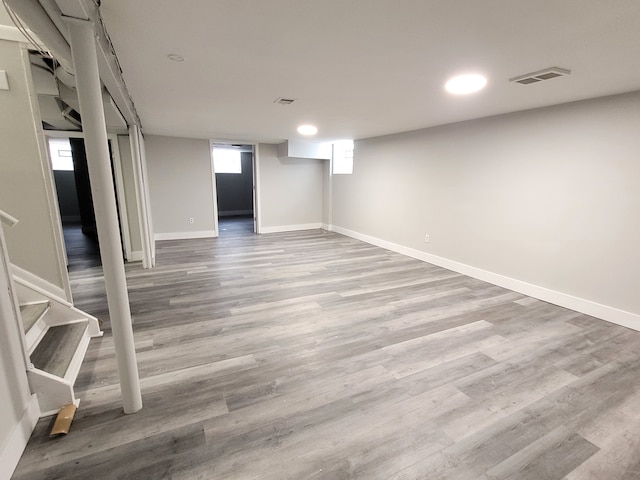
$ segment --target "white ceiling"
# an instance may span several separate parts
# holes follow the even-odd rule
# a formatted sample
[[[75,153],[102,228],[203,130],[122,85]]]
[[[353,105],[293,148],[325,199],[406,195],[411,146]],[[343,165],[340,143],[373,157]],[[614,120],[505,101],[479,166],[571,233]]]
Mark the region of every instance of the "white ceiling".
[[[177,2],[150,0],[102,0],[101,12],[123,70],[123,74],[146,133],[203,138],[275,142],[298,137],[296,126],[311,122],[319,128],[317,139],[364,138],[640,89],[640,0],[291,0],[192,0]],[[449,76],[467,72],[482,72],[490,79],[486,90],[472,96],[453,97],[442,89]],[[507,82],[509,78],[553,66],[571,69],[572,75],[526,86]],[[272,103],[280,96],[297,99],[290,107]],[[172,53],[182,55],[185,62],[172,62],[166,56]]]

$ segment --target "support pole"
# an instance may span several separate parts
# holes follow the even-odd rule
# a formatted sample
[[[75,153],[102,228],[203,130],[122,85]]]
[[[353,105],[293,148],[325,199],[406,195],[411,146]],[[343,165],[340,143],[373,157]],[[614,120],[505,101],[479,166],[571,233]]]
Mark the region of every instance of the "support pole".
[[[120,238],[120,234],[104,113],[95,39],[92,22],[85,20],[66,18],[69,28],[71,48],[76,80],[94,207],[112,331],[120,381],[124,413],[128,414],[138,412],[142,407],[142,403],[132,324]]]

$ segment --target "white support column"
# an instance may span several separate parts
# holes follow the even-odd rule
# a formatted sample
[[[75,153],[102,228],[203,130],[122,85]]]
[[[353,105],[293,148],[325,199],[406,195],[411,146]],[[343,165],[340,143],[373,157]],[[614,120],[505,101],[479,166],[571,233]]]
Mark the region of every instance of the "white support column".
[[[107,136],[93,27],[90,21],[68,18],[71,48],[77,86],[93,200],[111,324],[120,381],[124,412],[128,414],[136,412],[142,408],[142,403],[139,378],[136,359],[133,332],[119,232],[119,227],[109,153]]]

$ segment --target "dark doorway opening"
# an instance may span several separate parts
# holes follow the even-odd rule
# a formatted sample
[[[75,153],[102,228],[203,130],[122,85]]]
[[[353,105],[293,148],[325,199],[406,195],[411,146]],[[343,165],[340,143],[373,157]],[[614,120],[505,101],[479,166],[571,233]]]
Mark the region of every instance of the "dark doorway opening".
[[[231,235],[251,235],[255,232],[254,219],[254,180],[253,145],[225,145],[213,144],[213,155],[217,197],[218,219],[218,232],[220,236]]]
[[[64,236],[68,270],[72,271],[101,266],[101,262],[94,209],[89,176],[86,152],[83,138],[73,137],[71,138],[49,138],[49,146],[58,201]],[[112,176],[113,174],[113,154],[111,156]],[[109,141],[110,155],[112,152],[111,140]]]

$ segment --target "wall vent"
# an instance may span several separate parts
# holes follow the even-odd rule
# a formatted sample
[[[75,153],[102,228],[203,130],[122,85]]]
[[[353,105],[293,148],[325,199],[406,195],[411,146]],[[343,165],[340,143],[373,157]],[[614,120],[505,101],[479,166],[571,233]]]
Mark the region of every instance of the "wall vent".
[[[509,81],[526,85],[563,76],[569,75],[572,71],[567,69],[556,67],[552,67],[546,69],[510,78]]]
[[[278,98],[272,103],[276,103],[282,105],[288,105],[292,104],[295,100],[295,99],[281,97],[279,98]]]

